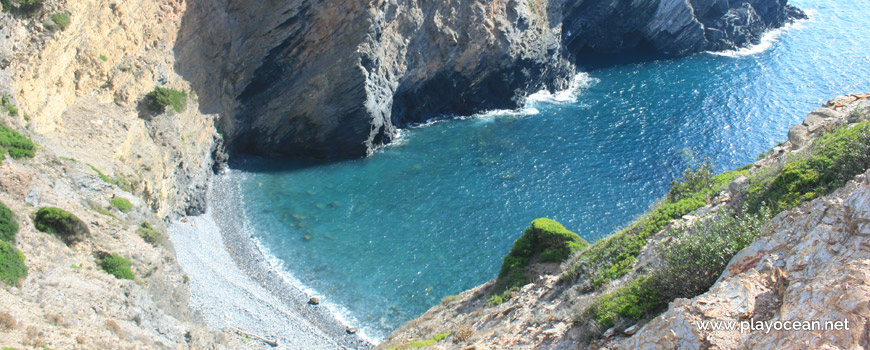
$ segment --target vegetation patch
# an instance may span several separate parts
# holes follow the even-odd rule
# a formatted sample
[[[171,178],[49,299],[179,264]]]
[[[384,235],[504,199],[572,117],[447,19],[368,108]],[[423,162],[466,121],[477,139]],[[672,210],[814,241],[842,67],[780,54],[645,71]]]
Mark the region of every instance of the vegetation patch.
[[[764,225],[776,214],[793,208],[804,202],[826,195],[843,186],[846,182],[870,168],[870,121],[850,126],[845,126],[831,131],[817,139],[807,150],[790,156],[784,166],[761,171],[750,176],[750,185],[746,191],[747,207],[738,213],[721,213],[711,221],[672,233],[671,242],[661,248],[662,267],[645,277],[639,278],[597,300],[584,314],[606,328],[612,326],[618,317],[636,319],[663,309],[671,300],[697,296],[709,290],[727,266],[730,259],[759,236]],[[720,186],[719,176],[710,176],[708,171],[702,169],[684,175],[683,180],[674,183],[666,201],[693,199],[706,189]],[[607,247],[610,240],[626,241],[624,232],[602,242],[602,247]],[[644,217],[628,231],[650,220]],[[630,264],[618,265],[629,271],[634,261]],[[586,252],[595,252],[597,243]],[[623,246],[618,246],[610,251],[619,251]]]
[[[761,229],[770,219],[769,211],[765,209],[761,213],[751,214],[745,213],[735,217],[729,213],[722,213],[715,219],[691,229],[677,231],[672,234],[672,242],[662,247],[662,267],[648,276],[638,278],[596,300],[585,312],[585,317],[596,320],[602,327],[611,328],[619,317],[636,320],[664,309],[669,302],[677,298],[690,298],[706,292],[715,282],[724,270],[731,258],[761,235]]]
[[[70,21],[70,13],[60,12],[62,13],[54,13],[50,15],[50,18],[55,25],[56,28],[62,31],[66,29],[69,25]]]
[[[29,138],[3,125],[0,125],[0,149],[7,151],[11,157],[15,159],[26,158],[31,158],[35,156],[36,146]]]
[[[133,207],[132,203],[128,200],[122,197],[115,197],[110,200],[110,204],[114,207],[120,211],[124,213],[129,212]]]
[[[844,126],[822,136],[814,142],[806,153],[792,156],[780,172],[753,179],[748,192],[750,211],[756,211],[764,205],[769,205],[774,213],[793,208],[802,203],[828,194],[841,187],[849,180],[870,168],[870,122],[864,122],[851,126]]]
[[[133,280],[135,276],[131,269],[131,264],[130,260],[120,256],[120,255],[114,253],[104,257],[99,261],[99,265],[105,272],[114,276],[119,279],[124,279]]]
[[[0,281],[1,281],[9,285],[16,285],[20,279],[26,277],[27,273],[27,269],[24,263],[25,259],[24,255],[10,243],[5,241],[0,241]]]
[[[26,14],[33,14],[43,7],[44,0],[0,0],[0,7],[1,5],[4,12],[12,12],[16,9]]]
[[[15,236],[19,230],[19,226],[16,220],[14,213],[6,206],[2,203],[0,203],[0,241],[11,242],[15,242]]]
[[[163,237],[162,233],[156,230],[147,222],[142,222],[140,226],[137,230],[138,235],[144,240],[152,245],[156,245],[162,242]]]
[[[16,106],[12,103],[12,101],[11,97],[7,94],[3,94],[0,98],[0,105],[2,105],[2,108],[6,110],[11,116],[17,116],[18,114],[18,110]]]
[[[487,302],[492,305],[497,305],[508,299],[511,291],[525,285],[528,281],[526,274],[527,267],[535,257],[540,262],[562,262],[572,254],[588,246],[588,243],[575,233],[568,230],[558,222],[547,218],[540,218],[533,221],[520,238],[516,240],[511,250],[504,260],[493,290],[493,295]]]
[[[586,311],[591,318],[596,320],[601,325],[608,328],[613,326],[616,320],[621,317],[637,319],[644,315],[649,310],[655,309],[661,305],[661,300],[655,291],[650,288],[650,277],[641,277],[618,289],[597,299]]]
[[[171,107],[175,112],[180,113],[186,107],[187,97],[187,92],[161,87],[154,87],[156,88],[146,95],[148,105],[153,111],[160,112],[164,112],[167,106]]]
[[[680,218],[707,204],[711,197],[720,191],[738,176],[748,174],[747,170],[732,171],[712,176],[712,164],[707,160],[695,169],[688,169],[681,178],[671,183],[671,188],[664,202],[636,221],[629,227],[605,239],[598,241],[573,261],[565,273],[560,277],[564,280],[575,280],[581,275],[588,276],[593,288],[597,288],[609,281],[623,276],[632,269],[641,250],[647,243],[648,238],[662,229],[673,220]]]
[[[396,346],[390,347],[389,350],[399,350],[414,349],[418,349],[434,345],[434,344],[443,340],[451,335],[450,331],[445,333],[439,333],[434,335],[433,337],[426,340],[418,341],[414,341],[404,344]]]
[[[43,207],[36,212],[34,220],[35,227],[40,231],[54,234],[61,238],[65,243],[70,244],[79,241],[82,237],[91,234],[86,224],[73,214],[62,209],[54,207]]]

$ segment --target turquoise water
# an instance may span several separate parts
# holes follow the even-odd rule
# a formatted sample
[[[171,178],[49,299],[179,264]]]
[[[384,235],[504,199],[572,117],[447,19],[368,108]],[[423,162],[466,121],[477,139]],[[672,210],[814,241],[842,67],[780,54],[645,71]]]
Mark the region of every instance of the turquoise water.
[[[832,0],[792,1],[809,12],[811,19],[792,26],[752,51],[725,55],[708,54],[600,69],[578,77],[578,90],[568,96],[533,99],[522,111],[491,113],[403,130],[403,141],[366,159],[329,163],[297,162],[253,157],[236,159],[232,174],[244,193],[243,204],[254,235],[296,278],[352,317],[369,335],[380,337],[439,302],[444,296],[458,293],[493,278],[512,243],[533,218],[552,217],[588,240],[595,241],[639,215],[667,191],[668,183],[693,162],[709,156],[719,170],[729,170],[754,160],[758,154],[786,138],[788,128],[827,99],[845,93],[870,91],[870,3]]]

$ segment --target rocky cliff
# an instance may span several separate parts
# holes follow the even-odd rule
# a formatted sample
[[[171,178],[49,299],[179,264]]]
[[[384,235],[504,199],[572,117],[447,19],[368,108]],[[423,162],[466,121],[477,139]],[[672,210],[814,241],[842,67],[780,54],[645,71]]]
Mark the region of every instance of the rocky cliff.
[[[207,109],[226,112],[221,125],[233,149],[257,152],[331,157],[362,156],[395,137],[397,127],[445,115],[465,115],[488,109],[518,107],[529,92],[564,88],[576,69],[576,59],[590,53],[615,53],[636,50],[682,55],[699,51],[726,49],[756,43],[765,30],[779,26],[802,14],[783,0],[759,0],[747,1],[707,0],[577,1],[549,0],[505,1],[453,0],[428,3],[413,1],[332,1],[322,4],[312,1],[267,1],[254,8],[242,0],[192,1],[175,44],[177,70],[194,85]]]
[[[174,55],[172,48],[186,5],[175,1],[48,1],[30,8],[17,1],[3,2],[0,25],[0,93],[3,97],[0,121],[4,129],[0,155],[0,203],[11,210],[17,231],[7,246],[22,253],[27,275],[0,282],[0,346],[16,348],[91,349],[192,348],[242,348],[235,335],[207,329],[188,308],[187,278],[176,260],[162,222],[167,216],[198,212],[205,205],[200,199],[212,171],[212,155],[219,141],[212,115],[201,113],[194,92],[183,111],[165,113],[144,108],[145,94],[157,85],[189,91],[190,87],[173,69]],[[35,224],[37,209],[54,206],[77,216],[87,230],[77,242],[67,242],[57,235],[40,231]],[[36,143],[34,158],[7,153],[8,129]],[[133,279],[116,278],[100,263],[111,253],[128,260]],[[1,274],[6,276],[9,261],[3,257]]]
[[[623,273],[597,284],[595,270],[608,265],[594,262],[606,258],[608,250],[631,255],[625,248],[634,227],[652,225],[648,219],[662,213],[667,201],[624,230],[594,244],[560,266],[529,266],[528,283],[512,292],[504,303],[493,303],[495,280],[447,299],[420,317],[407,323],[381,344],[380,348],[403,349],[428,339],[439,349],[738,349],[804,349],[808,348],[849,349],[869,347],[867,332],[870,319],[867,266],[870,255],[868,216],[870,189],[867,150],[870,145],[870,94],[839,97],[808,114],[804,122],[792,128],[788,139],[759,157],[758,161],[724,177],[733,179],[712,193],[696,210],[677,216],[641,242],[642,246]],[[772,184],[767,203],[782,203],[783,192],[798,190],[789,183],[800,183],[805,193],[792,197],[794,208],[782,211],[769,221],[758,221],[755,240],[722,262],[721,268],[704,272],[704,261],[716,260],[720,248],[734,247],[720,243],[744,225],[739,221],[729,221],[706,241],[700,238],[721,216],[747,209],[753,197],[766,191],[759,189]],[[826,196],[807,190],[826,173],[814,170],[806,172],[807,160],[835,165],[831,174],[858,174],[847,178]],[[667,269],[669,250],[683,242],[698,248],[694,254],[685,253],[691,271]],[[776,321],[785,322],[840,322],[840,328],[787,330],[758,328],[767,321],[773,328]],[[661,286],[646,283],[663,271],[678,274],[663,291],[680,291],[682,298],[662,293]],[[699,276],[711,284],[685,295]],[[857,163],[841,162],[855,152]],[[852,135],[845,138],[823,135]],[[858,140],[861,147],[847,143]]]

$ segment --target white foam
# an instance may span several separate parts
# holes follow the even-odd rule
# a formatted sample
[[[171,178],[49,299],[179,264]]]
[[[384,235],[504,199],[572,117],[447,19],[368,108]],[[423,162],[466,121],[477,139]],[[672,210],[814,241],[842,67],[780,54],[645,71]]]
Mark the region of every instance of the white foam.
[[[798,29],[802,28],[805,22],[809,21],[814,13],[810,11],[806,13],[809,18],[808,20],[798,20],[779,28],[769,31],[762,35],[758,44],[751,45],[743,48],[739,48],[735,50],[715,51],[710,51],[704,52],[712,55],[737,58],[759,54],[769,50],[777,41],[781,35],[792,29]]]
[[[544,102],[551,103],[575,103],[580,93],[589,87],[598,82],[598,80],[591,77],[588,73],[582,72],[575,75],[571,80],[568,87],[566,89],[552,93],[548,90],[544,89],[528,96],[527,99],[527,105],[530,103]]]

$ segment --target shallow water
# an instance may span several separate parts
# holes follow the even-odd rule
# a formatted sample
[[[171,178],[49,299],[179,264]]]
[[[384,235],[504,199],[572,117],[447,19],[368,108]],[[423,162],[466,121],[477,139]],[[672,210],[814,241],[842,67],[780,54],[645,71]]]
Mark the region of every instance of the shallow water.
[[[321,164],[249,157],[238,159],[231,176],[244,192],[243,203],[254,236],[302,283],[324,296],[337,311],[343,312],[370,335],[380,337],[439,302],[446,295],[455,294],[493,278],[512,243],[533,218],[548,216],[593,242],[635,218],[667,191],[668,183],[692,163],[708,157],[723,171],[754,161],[758,154],[786,138],[787,130],[824,101],[841,94],[870,91],[870,15],[870,2],[818,1],[791,1],[809,12],[811,18],[768,37],[765,43],[749,50],[719,54],[700,54],[685,58],[633,64],[597,70],[578,77],[579,88],[571,95],[537,97],[521,111],[491,113],[404,130],[403,140],[367,159]]]

